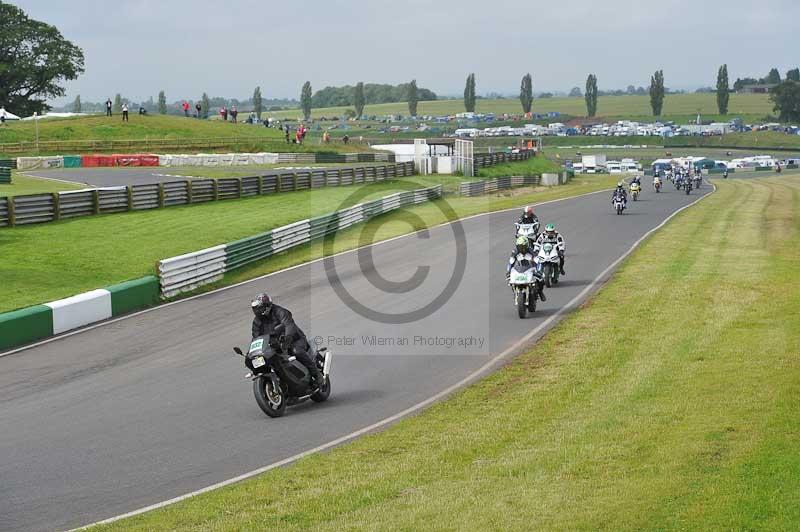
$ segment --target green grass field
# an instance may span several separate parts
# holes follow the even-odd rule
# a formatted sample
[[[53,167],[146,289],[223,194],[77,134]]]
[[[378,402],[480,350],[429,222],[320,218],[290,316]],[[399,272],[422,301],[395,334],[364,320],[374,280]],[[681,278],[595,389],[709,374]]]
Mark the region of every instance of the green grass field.
[[[334,187],[181,207],[79,218],[55,223],[0,229],[0,274],[4,287],[0,308],[1,312],[73,295],[85,291],[154,273],[154,265],[159,260],[252,235],[299,220],[331,212],[352,204],[350,197],[358,187]],[[471,198],[451,197],[446,200],[460,216],[611,187],[614,180],[607,176],[586,176],[561,187],[514,190],[494,196]],[[318,256],[320,250],[313,246],[305,246],[237,271],[226,277],[224,283],[251,277],[265,271],[274,271],[290,263],[297,264]],[[464,179],[457,176],[414,176],[401,181],[417,183],[421,188],[442,183],[446,191],[454,191]],[[387,195],[399,190],[392,182],[368,185],[370,194],[364,201]],[[382,227],[378,237],[394,236],[411,230],[404,221]],[[442,215],[435,206],[415,207],[432,223],[440,223]],[[350,240],[346,234],[336,239],[343,250],[357,244],[358,230]]]
[[[694,119],[699,111],[707,119],[719,118],[715,94],[679,94],[666,96],[662,114],[669,119]],[[603,96],[598,99],[598,117],[628,117],[645,119],[652,122],[652,115],[648,96]],[[731,94],[729,109],[729,115],[758,119],[773,113],[772,104],[767,95],[749,94]],[[534,100],[532,113],[545,113],[553,111],[572,116],[586,116],[586,110],[584,98],[554,97]],[[464,111],[463,101],[459,99],[419,102],[417,112],[419,116],[431,115],[435,116],[452,115]],[[475,110],[480,113],[511,114],[518,114],[522,112],[519,100],[515,98],[507,99],[478,99]],[[408,114],[407,102],[367,105],[365,109],[365,115]],[[312,110],[312,118],[342,116],[347,107],[332,107]],[[278,118],[302,118],[300,109],[267,113],[263,115]]]
[[[48,193],[85,188],[84,186],[53,180],[30,177],[24,175],[16,171],[12,171],[12,184],[0,184],[0,197],[10,197],[19,195]]]
[[[545,336],[535,347],[492,376],[390,429],[260,476],[162,509],[109,525],[100,530],[520,530],[796,530],[800,521],[800,440],[797,427],[797,406],[800,402],[800,283],[796,282],[800,257],[800,184],[796,176],[775,178],[718,181],[719,191],[683,213],[636,251],[598,295]]]

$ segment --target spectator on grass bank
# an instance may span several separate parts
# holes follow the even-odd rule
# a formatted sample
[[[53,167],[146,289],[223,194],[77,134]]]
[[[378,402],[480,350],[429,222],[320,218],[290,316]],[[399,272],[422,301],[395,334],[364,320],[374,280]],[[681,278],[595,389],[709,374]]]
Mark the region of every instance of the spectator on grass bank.
[[[121,108],[122,112],[122,118],[123,122],[129,122],[128,107],[127,103],[123,103]]]
[[[286,125],[285,128],[285,139],[287,144],[290,144],[290,130],[288,125]]]
[[[112,114],[112,108],[113,104],[109,97],[105,103],[106,109],[106,116],[111,118]]]
[[[140,115],[144,115],[146,114],[146,110],[141,104],[138,111],[139,116]]]
[[[323,143],[326,144],[330,143],[330,135],[328,130],[325,130],[323,134],[322,139]]]
[[[344,144],[347,145],[349,141],[349,136],[346,134],[345,134],[342,139]]]
[[[226,107],[223,106],[220,110],[220,115],[223,120],[223,121],[227,121],[228,112]]]
[[[182,104],[182,107],[185,117],[188,117],[189,115],[189,109],[190,107],[188,102],[186,101],[185,100]]]
[[[233,106],[232,107],[230,113],[231,114],[232,122],[235,123],[237,122],[238,111],[235,105]]]
[[[198,119],[201,118],[201,114],[202,108],[201,104],[199,102],[195,104],[196,114],[197,112],[196,116]]]
[[[0,126],[7,126],[6,121],[7,117],[7,113],[3,105],[1,108],[0,106]]]

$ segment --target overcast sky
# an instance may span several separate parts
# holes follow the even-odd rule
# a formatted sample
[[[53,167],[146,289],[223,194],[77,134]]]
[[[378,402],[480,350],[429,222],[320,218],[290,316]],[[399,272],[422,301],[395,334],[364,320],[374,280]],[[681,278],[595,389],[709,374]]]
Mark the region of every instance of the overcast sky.
[[[797,36],[800,7],[799,0],[547,0],[351,0],[213,1],[201,0],[11,0],[32,17],[52,24],[85,51],[86,72],[68,87],[67,101],[79,93],[84,101],[100,101],[118,92],[136,101],[165,90],[169,101],[199,97],[204,91],[213,96],[248,97],[259,84],[265,97],[298,97],[302,83],[309,79],[316,90],[328,85],[352,84],[360,80],[395,84],[417,78],[418,84],[441,94],[461,94],[467,73],[475,72],[479,95],[490,92],[517,93],[522,74],[531,72],[535,91],[569,90],[573,86],[583,86],[588,72],[596,73],[601,90],[647,85],[654,69],[664,69],[667,87],[693,88],[715,84],[718,65],[728,62],[731,79],[752,75],[764,76],[773,65],[783,73],[799,64]]]

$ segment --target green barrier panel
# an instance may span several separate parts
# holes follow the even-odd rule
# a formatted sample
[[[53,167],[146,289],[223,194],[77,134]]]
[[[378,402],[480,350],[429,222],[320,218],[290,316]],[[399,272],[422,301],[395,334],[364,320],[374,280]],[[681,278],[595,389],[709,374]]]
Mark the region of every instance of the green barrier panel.
[[[272,245],[273,237],[272,232],[268,232],[235,241],[226,245],[226,259],[225,263],[226,271],[231,270],[270,256],[272,253]]]
[[[136,310],[157,304],[160,300],[160,288],[158,278],[152,275],[142,278],[125,282],[104,288],[111,293],[112,311],[112,316],[118,316]]]
[[[53,335],[53,324],[52,309],[44,305],[40,305],[0,314],[0,350],[20,346]]]
[[[76,168],[81,167],[81,156],[75,155],[63,155],[64,163],[64,168]]]
[[[6,168],[0,167],[0,183],[3,184],[11,184],[12,180],[11,179],[11,172],[10,168]]]
[[[796,164],[789,164],[784,167],[787,169],[796,169],[800,167]]]

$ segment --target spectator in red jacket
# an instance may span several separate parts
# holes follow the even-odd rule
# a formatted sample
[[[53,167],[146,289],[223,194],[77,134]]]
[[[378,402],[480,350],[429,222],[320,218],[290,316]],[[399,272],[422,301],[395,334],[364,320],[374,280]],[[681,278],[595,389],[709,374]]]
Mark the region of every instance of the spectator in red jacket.
[[[190,116],[189,115],[189,103],[186,101],[185,100],[182,104],[182,108],[186,117]]]

